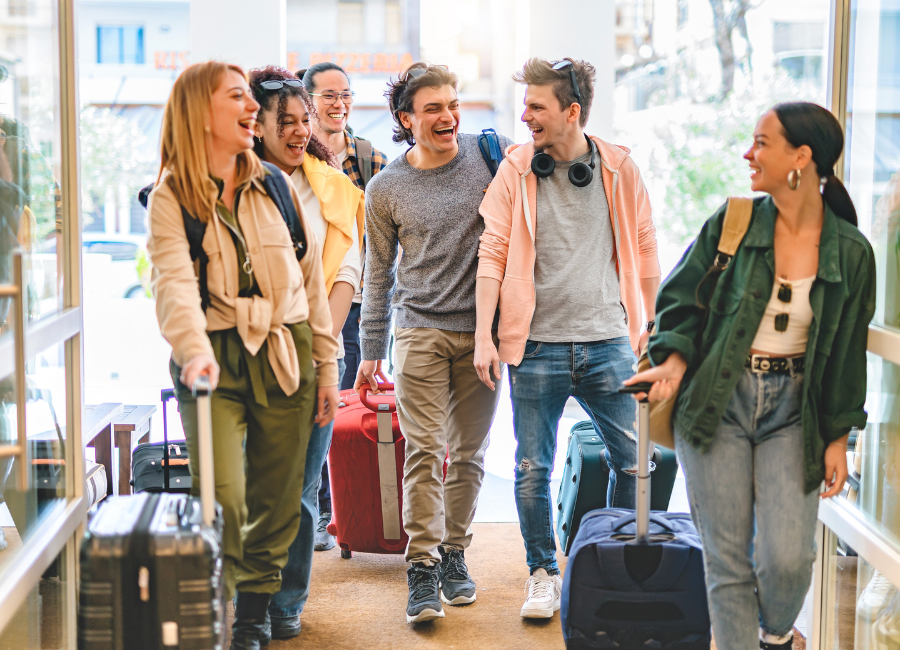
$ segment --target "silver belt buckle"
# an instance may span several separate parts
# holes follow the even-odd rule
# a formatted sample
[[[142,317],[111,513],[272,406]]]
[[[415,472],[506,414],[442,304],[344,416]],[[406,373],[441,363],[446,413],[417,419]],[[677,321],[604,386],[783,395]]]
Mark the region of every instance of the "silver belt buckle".
[[[751,371],[758,374],[770,371],[771,364],[769,355],[755,354],[751,354]],[[758,368],[757,365],[757,361],[759,361]]]

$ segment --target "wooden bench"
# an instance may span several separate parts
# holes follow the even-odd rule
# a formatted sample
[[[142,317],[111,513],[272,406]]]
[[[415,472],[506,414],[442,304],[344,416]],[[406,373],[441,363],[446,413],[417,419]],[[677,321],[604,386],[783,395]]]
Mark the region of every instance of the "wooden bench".
[[[84,405],[82,412],[82,443],[85,448],[92,447],[95,451],[95,462],[104,465],[107,474],[108,488],[108,494],[113,495],[116,482],[115,466],[112,453],[113,445],[113,433],[112,420],[121,414],[124,409],[124,405],[120,403],[103,403],[96,405]],[[27,436],[29,441],[58,441],[58,435],[55,429],[34,433]],[[60,425],[61,432],[65,437],[65,422]]]
[[[151,427],[151,419],[156,410],[156,405],[125,405],[123,410],[112,422],[114,431],[115,443],[118,453],[118,495],[132,494],[131,482],[132,478],[132,453],[137,444],[149,442]]]

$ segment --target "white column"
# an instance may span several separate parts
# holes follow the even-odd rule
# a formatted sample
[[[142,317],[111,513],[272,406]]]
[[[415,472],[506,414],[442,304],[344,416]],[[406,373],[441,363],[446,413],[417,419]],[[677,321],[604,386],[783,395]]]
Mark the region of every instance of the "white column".
[[[236,0],[190,0],[191,62],[198,62],[215,59],[239,65],[246,70],[271,64],[286,66],[286,0],[256,0],[252,5]]]
[[[364,7],[364,26],[365,44],[371,46],[379,47],[383,45],[385,41],[386,26],[385,23],[385,0],[366,0]],[[357,45],[357,49],[361,49]]]
[[[615,0],[567,0],[563,2],[548,2],[544,0],[528,0],[517,4],[516,29],[516,67],[521,67],[529,56],[553,60],[569,57],[590,62],[597,70],[593,101],[586,131],[605,139],[612,139],[615,42]],[[529,140],[527,129],[517,121],[516,142]],[[516,91],[514,105],[520,113],[524,90],[520,85]]]

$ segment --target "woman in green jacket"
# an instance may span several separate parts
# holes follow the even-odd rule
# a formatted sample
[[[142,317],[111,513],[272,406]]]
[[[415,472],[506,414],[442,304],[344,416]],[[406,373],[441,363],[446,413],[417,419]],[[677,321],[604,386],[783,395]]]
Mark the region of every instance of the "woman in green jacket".
[[[768,195],[754,200],[752,217],[742,243],[710,295],[694,295],[716,257],[726,206],[707,221],[698,237],[660,289],[657,302],[657,332],[648,343],[652,367],[625,383],[652,382],[650,402],[678,395],[673,417],[678,456],[685,470],[692,515],[703,542],[710,611],[717,648],[745,650],[758,643],[764,650],[791,648],[792,627],[808,589],[815,553],[814,536],[818,499],[838,495],[847,476],[846,447],[850,428],[865,426],[867,328],[875,309],[875,268],[872,247],[857,228],[857,216],[850,197],[832,169],[843,149],[843,135],[836,119],[820,105],[799,102],[776,105],[759,120],[745,158],[749,161],[751,189]]]

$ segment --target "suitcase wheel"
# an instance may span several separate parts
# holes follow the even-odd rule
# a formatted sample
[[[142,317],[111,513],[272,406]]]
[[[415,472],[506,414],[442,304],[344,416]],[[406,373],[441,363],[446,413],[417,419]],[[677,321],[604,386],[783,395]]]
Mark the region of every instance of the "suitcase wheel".
[[[344,559],[350,559],[352,558],[352,554],[351,550],[341,549],[340,554],[341,558]]]

